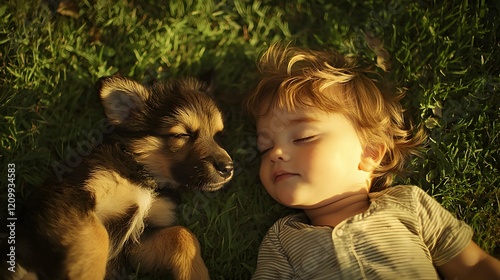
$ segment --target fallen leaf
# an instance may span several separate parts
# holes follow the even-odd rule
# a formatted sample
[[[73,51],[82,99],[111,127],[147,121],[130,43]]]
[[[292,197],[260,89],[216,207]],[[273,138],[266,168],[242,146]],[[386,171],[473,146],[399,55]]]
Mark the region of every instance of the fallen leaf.
[[[62,0],[59,4],[57,10],[58,13],[64,16],[66,16],[77,19],[80,16],[79,11],[78,3],[76,1],[72,0]]]
[[[389,52],[385,49],[383,45],[383,41],[379,38],[375,37],[372,33],[368,32],[365,32],[365,40],[369,48],[373,50],[377,57],[377,65],[384,71],[389,72],[391,69],[391,64],[390,60],[391,58]]]
[[[443,115],[442,114],[442,105],[438,102],[437,102],[432,109],[432,111],[434,115],[440,117],[441,119]]]

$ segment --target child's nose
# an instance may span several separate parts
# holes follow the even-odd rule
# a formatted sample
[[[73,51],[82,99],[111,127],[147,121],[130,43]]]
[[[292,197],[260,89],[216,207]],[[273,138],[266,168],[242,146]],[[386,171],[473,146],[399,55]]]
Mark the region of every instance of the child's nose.
[[[280,161],[286,161],[290,160],[290,156],[288,151],[284,147],[278,146],[274,146],[270,152],[271,153],[270,157],[271,161],[275,162]]]

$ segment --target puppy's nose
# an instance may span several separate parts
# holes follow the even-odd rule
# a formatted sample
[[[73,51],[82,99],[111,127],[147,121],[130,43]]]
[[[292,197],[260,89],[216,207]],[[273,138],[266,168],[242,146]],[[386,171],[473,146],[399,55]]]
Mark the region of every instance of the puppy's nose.
[[[231,176],[234,168],[232,160],[228,162],[216,162],[215,167],[220,176],[224,178],[227,178]]]

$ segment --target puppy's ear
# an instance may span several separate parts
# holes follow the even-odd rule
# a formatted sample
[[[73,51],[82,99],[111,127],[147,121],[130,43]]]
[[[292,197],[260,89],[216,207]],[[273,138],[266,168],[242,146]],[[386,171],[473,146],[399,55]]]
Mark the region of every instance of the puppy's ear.
[[[146,87],[132,80],[118,76],[112,76],[99,79],[97,84],[101,101],[105,111],[105,113],[111,123],[117,125],[121,124],[138,112],[144,109],[145,105],[145,101],[149,98],[150,92]]]
[[[215,71],[212,69],[209,70],[204,72],[199,75],[198,78],[203,84],[200,90],[206,93],[211,96],[213,96],[215,81]]]

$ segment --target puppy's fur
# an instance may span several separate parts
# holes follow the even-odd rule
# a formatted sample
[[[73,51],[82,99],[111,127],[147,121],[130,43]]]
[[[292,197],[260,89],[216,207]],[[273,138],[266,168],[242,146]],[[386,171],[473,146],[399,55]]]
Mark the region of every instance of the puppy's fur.
[[[100,98],[109,122],[109,132],[102,144],[96,146],[87,158],[61,181],[57,181],[36,189],[28,202],[27,211],[18,235],[18,262],[26,269],[36,274],[39,279],[91,279],[116,278],[113,269],[124,260],[143,271],[170,270],[176,279],[209,279],[208,272],[201,257],[199,243],[195,236],[186,228],[174,225],[176,201],[173,191],[187,188],[208,191],[220,189],[233,175],[233,164],[231,158],[215,139],[223,129],[221,113],[209,95],[210,87],[199,79],[188,78],[146,86],[122,77],[115,76],[102,79],[99,83]]]

